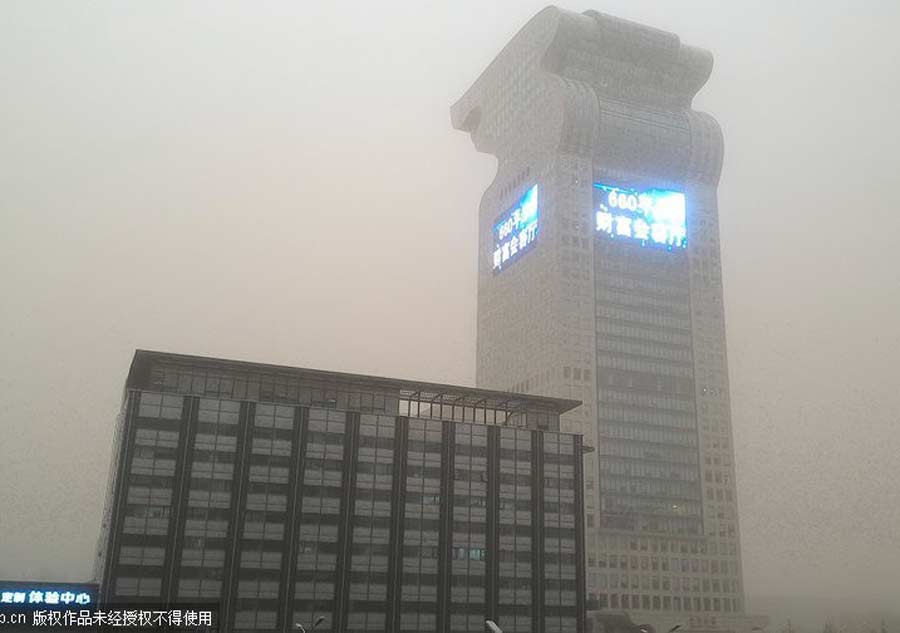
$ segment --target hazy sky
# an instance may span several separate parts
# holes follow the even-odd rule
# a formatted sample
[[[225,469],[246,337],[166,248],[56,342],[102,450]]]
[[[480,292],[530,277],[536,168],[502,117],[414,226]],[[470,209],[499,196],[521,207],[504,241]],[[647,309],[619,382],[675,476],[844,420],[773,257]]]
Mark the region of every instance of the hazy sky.
[[[497,163],[450,126],[449,108],[521,26],[545,5],[530,1],[427,3],[359,2],[5,2],[0,3],[0,498],[0,578],[86,579],[91,573],[117,409],[131,355],[136,347],[465,384],[474,382],[476,212]],[[713,50],[717,65],[694,105],[718,118],[727,139],[720,199],[727,320],[746,592],[853,597],[866,604],[893,605],[900,593],[900,190],[900,124],[900,2],[750,2],[606,0],[592,4],[560,3],[573,10],[595,9],[676,32],[684,42]]]

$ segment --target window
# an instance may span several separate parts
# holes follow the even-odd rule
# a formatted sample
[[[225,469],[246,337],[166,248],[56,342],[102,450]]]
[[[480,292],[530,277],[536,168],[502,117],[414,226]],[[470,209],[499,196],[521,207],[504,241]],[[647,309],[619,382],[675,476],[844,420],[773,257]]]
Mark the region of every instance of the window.
[[[125,565],[154,566],[163,566],[165,549],[161,547],[156,547],[122,546],[120,552],[119,559],[119,563]]]
[[[263,404],[261,403],[256,405],[254,417],[254,427],[259,428],[273,428],[287,430],[292,429],[294,424],[295,408],[290,406]]]
[[[181,419],[183,407],[183,397],[174,395],[143,392],[140,395],[140,401],[138,412],[138,417],[170,419]]]
[[[158,597],[161,590],[161,578],[147,577],[132,577],[122,576],[116,579],[115,593],[120,596]]]
[[[200,398],[198,408],[198,421],[202,423],[221,424],[238,424],[240,408],[240,403],[235,401],[222,400],[206,398]]]

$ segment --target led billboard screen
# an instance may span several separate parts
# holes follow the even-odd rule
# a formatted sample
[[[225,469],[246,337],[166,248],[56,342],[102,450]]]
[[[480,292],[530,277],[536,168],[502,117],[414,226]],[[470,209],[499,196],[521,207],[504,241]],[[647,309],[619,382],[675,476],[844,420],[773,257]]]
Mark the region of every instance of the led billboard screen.
[[[494,223],[493,232],[493,272],[498,272],[515,261],[534,245],[538,232],[539,215],[538,200],[538,186],[534,185],[522,197],[514,207],[501,214]]]
[[[96,605],[97,591],[97,585],[91,584],[18,581],[0,581],[0,610],[25,608],[58,609],[85,607],[92,607]]]
[[[654,245],[674,249],[687,247],[686,223],[686,206],[684,193],[656,188],[639,190],[594,183],[594,199],[595,227],[598,232],[605,233],[612,238],[638,242],[644,245]]]

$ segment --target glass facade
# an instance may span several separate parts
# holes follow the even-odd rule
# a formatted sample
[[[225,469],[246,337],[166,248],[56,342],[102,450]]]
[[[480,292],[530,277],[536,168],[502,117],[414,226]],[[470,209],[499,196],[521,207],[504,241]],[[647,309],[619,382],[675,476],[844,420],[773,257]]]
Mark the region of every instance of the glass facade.
[[[116,562],[119,569],[113,588],[115,595],[132,599],[158,599],[161,594],[167,553],[171,556],[172,525],[175,481],[175,466],[184,437],[180,422],[184,414],[185,398],[177,395],[150,394],[137,408],[130,434],[132,457],[128,465],[121,510],[121,535],[119,549],[111,560]]]
[[[583,434],[586,444],[597,449],[584,458],[586,600],[592,617],[608,609],[634,611],[633,619],[664,631],[677,624],[685,630],[751,631],[765,622],[744,613],[724,316],[717,190],[724,150],[722,133],[713,117],[693,109],[692,101],[713,70],[711,54],[684,44],[677,35],[589,10],[580,14],[549,6],[526,23],[450,109],[453,126],[469,134],[477,150],[497,157],[498,170],[481,198],[478,216],[478,292],[476,385],[524,394],[539,393],[580,400],[584,405],[561,416],[560,430]],[[515,220],[507,211],[534,189],[541,234],[525,254],[500,252]],[[545,573],[544,599],[565,600],[566,584]],[[552,487],[533,488],[534,500],[552,503]],[[554,547],[547,534],[541,536],[544,547]]]
[[[450,630],[454,632],[481,632],[484,626],[485,614],[485,586],[487,553],[486,528],[488,495],[487,448],[487,426],[459,425],[454,429],[452,538],[451,575],[450,583],[451,623]]]
[[[435,630],[437,623],[439,564],[440,559],[442,487],[444,461],[443,452],[443,423],[439,421],[410,419],[408,425],[408,439],[406,449],[407,464],[403,510],[404,535],[402,550],[402,571],[400,631]]]
[[[699,443],[694,392],[689,273],[686,253],[644,247],[641,243],[613,239],[600,232],[595,240],[595,280],[598,431],[603,440],[598,447],[601,527],[634,531],[699,536],[702,532]]]
[[[599,508],[597,527],[608,531],[596,540],[598,550],[589,559],[590,596],[599,608],[659,611],[740,613],[743,609],[735,543],[704,539],[716,535],[704,530],[705,513],[700,417],[695,381],[694,334],[691,300],[690,265],[687,252],[646,248],[638,243],[613,239],[600,232],[594,242],[598,428]],[[726,488],[730,502],[734,492]]]
[[[547,606],[546,633],[563,633],[573,630],[576,625],[575,615],[577,602],[576,561],[583,553],[576,545],[576,492],[581,483],[576,476],[572,443],[560,442],[558,437],[544,436],[543,441],[543,537],[545,554],[543,563],[544,601]]]
[[[530,632],[536,582],[530,553],[535,538],[532,508],[534,499],[534,474],[530,465],[534,458],[532,434],[504,428],[500,430],[498,510],[499,534],[499,605],[498,612],[505,625],[504,630],[521,633]]]
[[[287,402],[242,400],[194,394],[194,380],[173,380],[170,393],[130,378],[120,462],[125,468],[116,476],[101,591],[106,600],[181,601],[212,600],[222,604],[220,631],[287,631],[325,617],[316,630],[355,633],[386,631],[480,633],[490,617],[512,632],[578,631],[576,588],[584,583],[584,568],[575,555],[581,538],[581,437],[542,429],[407,416],[363,409],[340,410],[326,398],[326,406]],[[572,401],[537,400],[542,427],[553,421],[548,411],[572,407]],[[370,394],[369,403],[400,401],[391,390]],[[198,362],[196,372],[205,372],[218,361]],[[529,420],[527,410],[504,419]],[[189,393],[171,393],[189,383]],[[416,407],[421,416],[435,408]]]

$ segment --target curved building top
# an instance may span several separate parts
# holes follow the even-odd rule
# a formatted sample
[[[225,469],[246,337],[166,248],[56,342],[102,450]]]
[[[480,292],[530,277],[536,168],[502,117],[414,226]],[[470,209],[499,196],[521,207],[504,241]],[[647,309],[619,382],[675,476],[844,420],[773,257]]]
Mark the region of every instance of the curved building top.
[[[478,150],[499,156],[517,153],[517,145],[525,137],[533,148],[535,141],[547,148],[589,155],[617,134],[605,113],[616,117],[637,115],[649,134],[648,127],[680,129],[685,133],[662,149],[659,168],[673,167],[672,178],[682,177],[691,138],[703,127],[705,145],[714,151],[705,159],[705,174],[691,174],[702,180],[717,180],[718,174],[717,146],[721,146],[721,134],[712,117],[691,110],[692,99],[710,77],[714,59],[708,51],[683,44],[677,35],[594,11],[581,14],[549,6],[533,17],[510,41],[451,110],[453,127],[470,133]],[[679,145],[680,151],[667,151]]]

